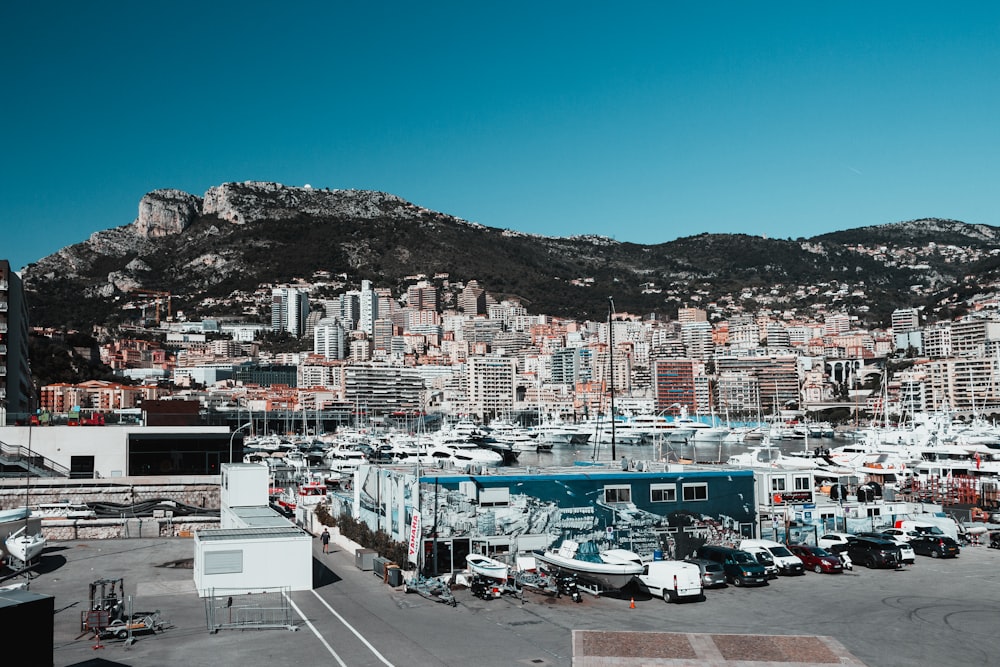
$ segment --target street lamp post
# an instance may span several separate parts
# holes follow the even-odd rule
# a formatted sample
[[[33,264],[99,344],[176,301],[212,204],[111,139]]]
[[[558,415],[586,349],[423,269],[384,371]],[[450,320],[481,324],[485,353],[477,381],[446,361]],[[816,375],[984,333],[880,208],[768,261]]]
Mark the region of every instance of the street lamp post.
[[[248,422],[236,428],[232,433],[230,438],[229,447],[229,458],[228,462],[231,463],[233,462],[233,443],[236,433],[243,429],[251,426],[253,422]]]

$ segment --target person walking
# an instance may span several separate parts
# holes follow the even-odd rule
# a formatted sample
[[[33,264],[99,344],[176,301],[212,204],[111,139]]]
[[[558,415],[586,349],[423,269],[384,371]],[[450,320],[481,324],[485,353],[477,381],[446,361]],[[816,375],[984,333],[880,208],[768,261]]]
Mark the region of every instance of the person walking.
[[[323,553],[329,553],[330,534],[327,528],[325,526],[321,536],[321,538]]]

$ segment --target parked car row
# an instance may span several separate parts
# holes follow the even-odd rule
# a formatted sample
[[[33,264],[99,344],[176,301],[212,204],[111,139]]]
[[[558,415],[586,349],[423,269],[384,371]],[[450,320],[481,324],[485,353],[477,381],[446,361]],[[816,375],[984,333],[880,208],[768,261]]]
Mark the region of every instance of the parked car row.
[[[753,539],[742,540],[737,548],[714,545],[704,545],[698,548],[695,556],[670,566],[649,564],[640,579],[653,594],[666,600],[674,600],[697,597],[704,600],[701,590],[731,584],[735,586],[762,586],[781,575],[802,575],[807,569],[817,573],[837,574],[853,567],[853,562],[871,568],[896,568],[915,562],[915,553],[937,558],[955,557],[961,552],[954,538],[932,531],[908,533],[897,528],[880,532],[844,533],[833,532],[822,535],[815,546],[804,544],[785,545],[771,540]]]
[[[911,530],[893,528],[882,531],[853,534],[836,532],[824,534],[817,541],[819,546],[834,552],[845,552],[853,560],[870,567],[893,567],[903,564],[914,564],[916,553],[937,558],[959,556],[960,548],[956,541],[939,530],[933,530],[928,528]]]

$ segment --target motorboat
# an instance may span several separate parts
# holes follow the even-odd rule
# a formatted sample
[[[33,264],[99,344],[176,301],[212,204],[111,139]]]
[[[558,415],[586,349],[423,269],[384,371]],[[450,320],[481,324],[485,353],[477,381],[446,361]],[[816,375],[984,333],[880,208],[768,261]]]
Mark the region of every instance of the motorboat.
[[[312,479],[298,486],[296,496],[295,506],[315,507],[317,505],[326,502],[328,497],[328,488],[325,480],[318,480]]]
[[[339,472],[351,472],[367,462],[367,458],[365,453],[351,446],[344,444],[329,448],[326,452],[324,458],[330,468]]]
[[[16,560],[26,565],[30,563],[37,557],[38,557],[46,545],[46,539],[41,533],[31,534],[27,533],[27,526],[22,526],[21,528],[10,535],[5,541],[5,546],[9,555]]]
[[[620,590],[632,582],[635,577],[643,572],[643,567],[638,556],[623,550],[614,550],[610,552],[600,552],[592,541],[580,544],[572,540],[564,540],[557,550],[534,551],[535,559],[550,569],[569,574],[575,574],[579,580],[595,583],[606,589]]]
[[[472,466],[497,466],[503,464],[503,457],[498,453],[491,450],[482,448],[471,442],[463,441],[444,440],[431,445],[427,453],[436,461],[447,461],[457,468],[466,469]]]
[[[815,470],[818,466],[818,459],[784,455],[780,448],[771,446],[766,440],[763,445],[750,447],[744,452],[732,455],[727,460],[727,465],[748,468],[767,467],[771,468],[805,470]]]
[[[508,577],[508,566],[501,562],[480,554],[467,554],[466,561],[469,568],[473,573],[490,578],[503,580]]]

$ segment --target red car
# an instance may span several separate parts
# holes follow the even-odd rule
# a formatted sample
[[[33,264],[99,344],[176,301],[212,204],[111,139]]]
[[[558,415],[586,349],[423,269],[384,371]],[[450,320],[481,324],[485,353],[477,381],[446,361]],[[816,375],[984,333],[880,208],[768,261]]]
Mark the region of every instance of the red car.
[[[802,560],[806,569],[810,569],[817,573],[843,573],[843,564],[840,558],[820,547],[807,545],[788,545],[788,549]]]

